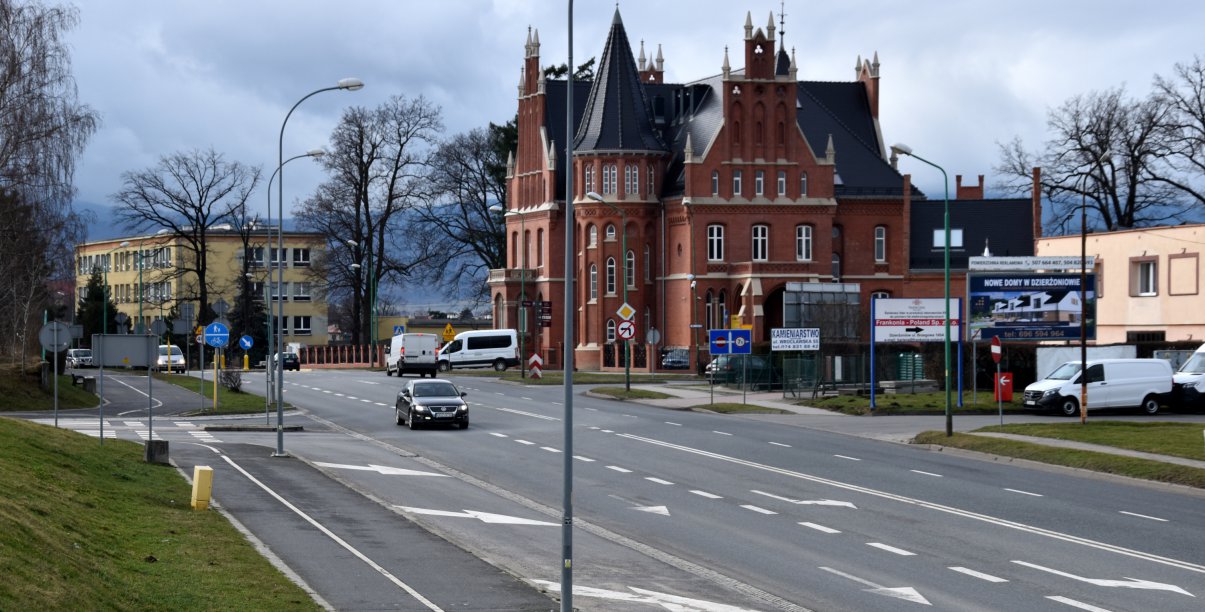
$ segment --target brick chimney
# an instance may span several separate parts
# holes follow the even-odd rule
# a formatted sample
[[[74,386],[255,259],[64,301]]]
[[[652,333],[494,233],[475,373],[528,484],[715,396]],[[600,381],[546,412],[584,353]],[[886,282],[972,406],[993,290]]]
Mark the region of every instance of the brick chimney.
[[[984,175],[978,175],[978,186],[966,185],[965,187],[962,183],[962,175],[956,175],[956,199],[963,200],[980,200],[984,199]]]

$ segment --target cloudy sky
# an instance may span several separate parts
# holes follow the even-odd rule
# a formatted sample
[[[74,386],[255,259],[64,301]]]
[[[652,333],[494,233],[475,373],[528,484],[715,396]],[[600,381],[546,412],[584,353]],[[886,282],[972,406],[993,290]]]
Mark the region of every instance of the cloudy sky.
[[[392,95],[424,96],[441,106],[448,135],[511,119],[516,109],[516,88],[528,26],[539,29],[543,64],[562,64],[567,58],[567,3],[544,0],[251,0],[77,0],[82,24],[68,35],[81,100],[99,112],[103,123],[78,164],[76,179],[79,203],[109,205],[124,172],[149,168],[164,154],[212,147],[232,160],[263,167],[267,176],[275,165],[280,125],[292,104],[308,93],[354,75],[367,83],[361,92],[328,92],[308,99],[291,118],[283,140],[285,157],[324,145],[342,110],[350,105],[373,107]],[[1019,136],[1032,148],[1044,139],[1046,110],[1077,94],[1123,85],[1134,95],[1145,95],[1155,73],[1169,74],[1174,64],[1202,54],[1200,28],[1205,22],[1205,2],[1161,1],[1156,10],[1134,10],[1135,3],[1109,0],[924,1],[852,0],[829,2],[786,0],[785,41],[796,50],[801,80],[852,81],[856,57],[878,54],[881,62],[881,126],[887,143],[904,142],[954,175],[989,175],[998,158],[997,143]],[[661,44],[668,82],[685,82],[719,73],[725,46],[740,49],[746,10],[761,27],[780,2],[644,0],[618,3],[630,40],[652,56]],[[577,64],[600,53],[616,6],[613,1],[578,0],[574,16],[574,59]],[[301,198],[322,180],[315,165],[300,159],[286,168],[285,201]],[[907,159],[900,165],[926,193],[941,195],[940,173]]]

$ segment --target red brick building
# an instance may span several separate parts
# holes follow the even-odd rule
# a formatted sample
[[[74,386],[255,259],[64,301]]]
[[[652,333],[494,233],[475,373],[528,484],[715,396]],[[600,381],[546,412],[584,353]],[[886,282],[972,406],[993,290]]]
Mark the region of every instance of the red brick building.
[[[755,341],[768,340],[770,329],[782,325],[783,294],[788,282],[859,283],[863,304],[873,295],[903,297],[910,282],[909,255],[913,199],[924,199],[897,170],[879,127],[880,74],[878,58],[857,61],[853,82],[799,81],[794,56],[777,37],[773,14],[762,28],[747,15],[741,44],[717,50],[719,74],[684,84],[664,83],[662,50],[648,61],[642,44],[635,58],[617,9],[593,81],[573,83],[575,137],[572,159],[565,159],[567,81],[543,78],[538,31],[529,34],[519,87],[517,148],[510,163],[507,218],[508,269],[490,271],[496,326],[518,328],[522,300],[552,301],[552,327],[540,328],[533,319],[527,342],[554,364],[562,362],[565,264],[572,264],[575,282],[575,363],[583,369],[623,367],[615,333],[621,320],[615,313],[625,299],[635,309],[636,339],[642,348],[650,327],[659,330],[662,347],[687,347],[706,338],[705,329],[751,324]],[[572,171],[575,261],[565,262],[565,171]],[[908,297],[941,295],[940,281],[934,294],[931,269],[916,276],[923,293],[909,292]],[[965,196],[983,199],[982,177],[978,189],[966,188]],[[633,367],[647,367],[642,349],[633,356]]]

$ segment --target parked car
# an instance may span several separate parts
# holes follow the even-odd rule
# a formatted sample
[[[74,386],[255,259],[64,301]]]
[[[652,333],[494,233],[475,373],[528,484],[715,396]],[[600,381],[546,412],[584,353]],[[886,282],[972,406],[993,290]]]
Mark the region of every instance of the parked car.
[[[1205,408],[1205,345],[1201,345],[1193,354],[1175,373],[1173,377],[1174,383],[1173,393],[1176,405],[1180,408],[1198,410]]]
[[[1080,415],[1079,399],[1082,388],[1087,387],[1087,410],[1107,408],[1138,408],[1148,415],[1157,415],[1161,404],[1167,404],[1171,398],[1173,386],[1173,373],[1169,362],[1162,359],[1099,359],[1087,361],[1085,386],[1080,383],[1085,370],[1078,360],[1065,362],[1044,378],[1026,387],[1023,397],[1025,407],[1034,410],[1054,410],[1066,416]]]
[[[285,371],[289,370],[300,371],[300,361],[299,356],[295,353],[285,352],[281,361],[281,366]],[[274,355],[270,363],[270,368],[274,369],[276,366],[276,355]]]
[[[767,357],[759,355],[718,355],[705,367],[704,374],[712,384],[732,384],[746,381],[754,385],[772,386],[776,382],[780,382],[781,377],[776,375],[774,367]],[[748,362],[746,367],[744,360]]]
[[[664,369],[689,369],[690,361],[689,349],[677,348],[666,351],[662,357],[661,367]]]
[[[158,345],[158,355],[155,370],[161,371],[184,372],[187,368],[185,357],[180,347],[175,345]]]
[[[90,349],[68,349],[66,357],[66,367],[71,368],[79,368],[92,367],[92,353]]]
[[[441,379],[418,379],[409,381],[398,394],[395,404],[395,422],[399,425],[408,425],[411,430],[416,429],[423,424],[457,424],[462,429],[469,428],[469,407],[464,398],[466,394],[449,381]]]

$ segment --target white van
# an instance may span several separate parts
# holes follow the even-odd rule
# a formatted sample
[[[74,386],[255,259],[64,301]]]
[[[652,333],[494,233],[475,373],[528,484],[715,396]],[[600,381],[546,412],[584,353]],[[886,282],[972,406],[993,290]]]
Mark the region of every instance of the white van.
[[[434,334],[426,333],[406,333],[393,336],[386,353],[386,372],[388,377],[396,373],[399,377],[406,373],[418,373],[420,378],[429,375],[433,378],[436,374],[436,355],[439,343],[438,337]]]
[[[1172,370],[1169,362],[1162,359],[1098,359],[1088,361],[1086,371],[1087,379],[1088,409],[1109,408],[1140,408],[1147,414],[1153,415],[1171,398],[1172,384]],[[1066,416],[1079,415],[1079,400],[1081,393],[1081,361],[1065,362],[1044,378],[1026,387],[1023,397],[1025,407],[1037,410],[1055,410]]]
[[[453,340],[442,347],[436,357],[439,371],[445,372],[455,368],[492,367],[497,371],[502,371],[519,364],[519,352],[516,329],[495,329],[460,332]]]
[[[1205,345],[1201,345],[1193,354],[1180,368],[1174,375],[1174,393],[1177,406],[1184,408],[1200,409],[1205,406]]]

